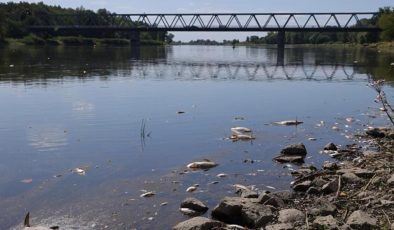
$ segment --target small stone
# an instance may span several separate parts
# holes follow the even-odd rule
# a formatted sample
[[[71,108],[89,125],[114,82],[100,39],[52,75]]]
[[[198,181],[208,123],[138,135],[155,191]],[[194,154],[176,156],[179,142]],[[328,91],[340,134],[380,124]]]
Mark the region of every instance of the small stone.
[[[282,149],[280,153],[283,155],[298,155],[303,156],[307,155],[307,152],[304,144],[302,143],[298,143],[300,144],[295,144],[289,145]]]
[[[216,221],[209,219],[205,217],[194,217],[194,218],[184,221],[180,223],[173,227],[173,230],[210,230],[215,228],[219,228],[224,226],[224,224],[218,221]]]
[[[374,218],[373,218],[368,214],[360,210],[356,211],[354,211],[349,217],[346,223],[353,229],[373,229],[377,228],[377,220]]]
[[[308,194],[320,194],[321,191],[322,190],[316,187],[311,187],[305,192]]]
[[[363,180],[353,173],[347,172],[349,173],[346,173],[342,174],[342,178],[344,182],[352,184],[356,184],[362,182],[360,181],[364,181]]]
[[[389,179],[388,178],[387,184],[392,186],[393,184],[394,186],[394,175],[393,173]]]
[[[376,138],[381,138],[385,137],[385,132],[379,128],[373,128],[366,131],[367,136],[368,135]]]
[[[304,181],[304,182],[296,184],[293,186],[293,190],[299,192],[304,192],[308,190],[308,189],[312,184],[312,182],[310,181]]]
[[[332,215],[327,215],[329,216],[320,216],[316,217],[316,218],[313,222],[313,228],[316,229],[322,229],[333,230],[338,229],[338,224],[336,220],[334,219]]]
[[[261,194],[258,198],[258,202],[261,204],[266,205],[270,205],[276,207],[284,207],[285,205],[284,201],[275,195],[273,194]]]
[[[208,208],[204,203],[199,200],[195,198],[187,198],[181,203],[180,207],[183,208],[188,208],[195,211],[203,213],[207,211],[208,209]]]
[[[338,165],[336,163],[327,161],[325,163],[324,161],[323,168],[323,169],[330,170],[336,170],[338,169]]]
[[[304,157],[302,156],[291,156],[281,155],[276,157],[273,159],[281,163],[285,163],[289,162],[294,163],[303,163],[304,161]]]
[[[273,219],[273,214],[271,210],[268,206],[262,205],[256,202],[253,202],[253,199],[249,199],[237,197],[225,197],[214,209],[211,214],[213,218],[231,224],[235,224],[252,228],[256,228],[261,227],[265,225]]]
[[[338,149],[336,145],[335,144],[331,142],[332,143],[328,143],[328,144],[324,146],[324,150],[328,150],[335,151]]]
[[[337,210],[336,206],[324,199],[318,199],[315,204],[317,206],[308,210],[308,213],[314,216],[322,216],[335,215],[337,211]]]
[[[294,228],[293,224],[289,223],[280,223],[282,224],[278,224],[266,226],[265,230],[293,230]]]
[[[280,210],[279,213],[278,221],[282,223],[294,223],[298,221],[303,221],[305,217],[303,212],[300,211],[296,209],[283,209],[285,210]]]
[[[327,194],[330,193],[336,192],[338,189],[338,181],[339,180],[335,179],[329,182],[324,185],[323,184],[322,191]]]

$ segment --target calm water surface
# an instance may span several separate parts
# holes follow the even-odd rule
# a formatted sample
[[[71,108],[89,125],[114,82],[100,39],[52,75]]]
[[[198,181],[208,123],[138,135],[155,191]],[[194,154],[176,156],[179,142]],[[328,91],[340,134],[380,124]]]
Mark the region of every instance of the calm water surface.
[[[320,152],[322,146],[331,141],[343,145],[356,142],[351,133],[363,130],[366,125],[383,125],[389,123],[374,102],[375,92],[366,86],[371,78],[385,79],[389,82],[385,89],[390,101],[394,101],[393,76],[394,70],[390,65],[394,60],[394,56],[364,49],[287,48],[285,66],[276,66],[276,49],[251,47],[174,46],[142,48],[139,52],[128,48],[48,47],[9,47],[0,49],[0,229],[18,228],[26,212],[30,211],[35,224],[59,225],[63,229],[170,229],[175,223],[187,219],[178,212],[180,201],[190,195],[185,192],[186,188],[197,183],[201,186],[193,195],[207,203],[212,208],[224,195],[234,195],[232,184],[238,183],[268,190],[287,190],[291,181],[290,170],[299,166],[286,167],[271,160],[288,143],[304,142],[308,150],[306,162],[318,165],[330,158]],[[252,142],[231,142],[225,138],[231,135],[230,127],[243,126],[252,128],[257,139]],[[219,166],[208,171],[183,173],[188,163],[205,158],[218,162]],[[273,126],[271,122],[298,118],[305,123],[296,127]],[[157,195],[151,198],[139,198],[144,190],[155,191]],[[75,167],[86,169],[86,176],[71,172]],[[141,122],[145,121],[145,138],[141,138]],[[217,173],[226,173],[229,177],[218,179]],[[344,120],[352,116],[356,121],[350,124]],[[254,159],[254,163],[243,163],[247,159]],[[221,181],[216,186],[209,183],[213,181]],[[340,130],[332,130],[333,125]],[[311,136],[318,140],[310,141]]]

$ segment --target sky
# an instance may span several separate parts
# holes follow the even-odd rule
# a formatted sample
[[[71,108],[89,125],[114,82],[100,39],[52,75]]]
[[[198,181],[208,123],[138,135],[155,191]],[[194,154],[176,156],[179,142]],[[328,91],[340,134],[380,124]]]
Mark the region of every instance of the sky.
[[[214,12],[221,13],[265,13],[288,12],[366,12],[377,11],[379,7],[389,6],[394,7],[394,0],[272,0],[184,0],[40,0],[48,5],[57,5],[74,8],[82,6],[87,9],[96,10],[101,8],[105,8],[112,12],[119,13],[210,13]],[[226,39],[235,39],[245,40],[246,36],[254,35],[263,36],[263,33],[243,33],[239,32],[235,33],[214,32],[176,32],[175,35],[175,40],[190,41],[198,38],[207,39],[213,39],[219,41]],[[41,2],[36,0],[24,0],[27,2]],[[11,0],[0,0],[0,2],[8,2]]]

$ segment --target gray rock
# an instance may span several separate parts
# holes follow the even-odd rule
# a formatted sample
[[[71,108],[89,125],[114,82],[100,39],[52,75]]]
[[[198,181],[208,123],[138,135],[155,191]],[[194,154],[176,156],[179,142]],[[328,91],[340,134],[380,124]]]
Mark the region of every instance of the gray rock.
[[[277,207],[284,207],[285,205],[284,201],[280,198],[273,194],[262,194],[258,197],[258,201],[260,204],[269,205],[279,208]]]
[[[241,193],[241,197],[244,198],[258,198],[259,196],[260,195],[256,192],[251,190],[242,190]]]
[[[321,187],[328,182],[328,181],[322,178],[322,177],[319,177],[315,178],[312,182],[313,186],[320,187]]]
[[[392,223],[391,226],[391,230],[394,230],[394,223]]]
[[[312,187],[314,186],[310,187],[306,192],[308,194],[320,194],[321,191],[322,190],[316,187]]]
[[[308,210],[308,213],[314,216],[320,216],[335,215],[337,211],[337,210],[336,206],[326,200],[322,199],[316,201],[316,205],[315,207]]]
[[[290,200],[294,199],[295,196],[293,195],[295,194],[289,191],[280,191],[272,193],[281,199],[286,202]]]
[[[366,134],[373,137],[377,138],[381,138],[385,137],[386,133],[385,135],[385,131],[379,128],[372,128],[374,129],[370,129],[366,131]]]
[[[363,180],[359,177],[353,173],[350,172],[342,174],[342,178],[344,182],[352,184],[356,184],[362,182]]]
[[[273,159],[281,163],[288,163],[286,162],[295,163],[303,163],[304,161],[304,157],[302,156],[293,155],[295,156],[282,155],[280,155],[274,158]]]
[[[294,228],[293,224],[289,223],[281,223],[283,224],[278,224],[266,226],[265,230],[293,230]]]
[[[392,186],[393,184],[394,186],[394,175],[393,173],[389,179],[388,178],[387,184]]]
[[[303,222],[305,217],[303,212],[300,211],[296,209],[283,209],[285,210],[280,210],[279,213],[278,221],[282,223],[294,223],[298,221],[299,221]]]
[[[359,177],[364,178],[370,178],[375,174],[374,172],[367,169],[364,169],[355,167],[353,168],[348,168],[337,170],[337,174],[341,174],[339,175],[346,173],[353,173]]]
[[[313,222],[313,228],[316,229],[333,230],[339,229],[338,228],[338,224],[336,220],[334,219],[332,215],[327,215],[329,216],[320,216],[316,217],[316,218]]]
[[[237,197],[225,197],[214,209],[212,212],[212,217],[218,220],[231,224],[235,224],[252,228],[260,227],[265,225],[273,219],[273,215],[271,210],[268,206],[262,205],[257,202],[253,202],[253,199],[249,199]]]
[[[208,208],[204,203],[199,200],[195,198],[187,198],[181,203],[180,207],[183,208],[187,208],[193,210],[197,212],[203,213],[207,211],[208,209]]]
[[[366,213],[360,210],[356,211],[354,211],[349,217],[346,223],[353,229],[361,229],[365,230],[369,229],[373,229],[377,228],[377,220]]]
[[[328,144],[324,146],[324,150],[329,150],[336,151],[338,149],[336,145],[335,144],[331,142],[332,143],[328,143]]]
[[[336,192],[338,189],[338,179],[335,179],[329,182],[324,185],[323,184],[322,191],[327,194],[330,193]]]
[[[209,219],[205,217],[195,217],[193,218],[177,224],[177,225],[173,227],[173,230],[210,230],[214,228],[219,228],[223,226],[224,226],[224,224],[218,221],[216,221]]]
[[[295,144],[289,145],[282,149],[280,153],[283,155],[298,155],[303,156],[307,155],[307,152],[304,144],[302,143],[298,143],[300,144]]]
[[[307,191],[312,184],[312,182],[308,180],[303,182],[302,182],[294,185],[293,188],[293,190],[299,192],[303,192]]]
[[[330,162],[326,161],[325,163],[324,161],[323,168],[323,169],[330,170],[336,170],[338,169],[338,165],[336,163],[332,162]]]

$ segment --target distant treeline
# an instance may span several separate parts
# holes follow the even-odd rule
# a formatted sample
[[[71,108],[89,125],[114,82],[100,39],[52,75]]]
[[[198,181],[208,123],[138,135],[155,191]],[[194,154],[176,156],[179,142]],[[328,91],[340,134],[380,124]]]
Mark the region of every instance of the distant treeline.
[[[321,32],[323,33],[315,32],[286,32],[286,44],[312,44],[335,43],[357,43],[361,44],[368,43],[372,43],[380,41],[390,41],[394,40],[394,8],[387,7],[383,8],[380,8],[378,14],[370,19],[361,19],[359,23],[363,25],[369,25],[374,26],[378,25],[383,31],[379,34],[372,32]],[[246,43],[255,44],[276,44],[277,40],[277,32],[269,32],[266,36],[262,37],[255,36],[251,36],[246,38]]]
[[[9,2],[7,3],[0,3],[0,41],[3,41],[8,38],[19,38],[29,37],[29,32],[26,30],[27,26],[54,25],[104,25],[109,24],[109,17],[111,12],[105,9],[100,9],[96,12],[79,7],[75,9],[69,8],[63,8],[59,6],[50,6],[43,3],[44,2],[34,3],[21,2],[19,3]],[[96,32],[88,31],[84,32],[76,32],[65,34],[58,34],[56,35],[67,36],[95,38],[127,39],[130,37],[130,33],[124,32],[112,32],[112,33],[97,31]],[[172,42],[173,35],[162,32],[143,32],[141,35],[141,41],[154,41],[163,42],[165,41]],[[40,38],[47,39],[53,36],[52,34],[39,34]],[[73,15],[73,17],[62,17],[62,15]],[[32,37],[36,40],[36,36],[31,36],[30,34],[30,41]]]

